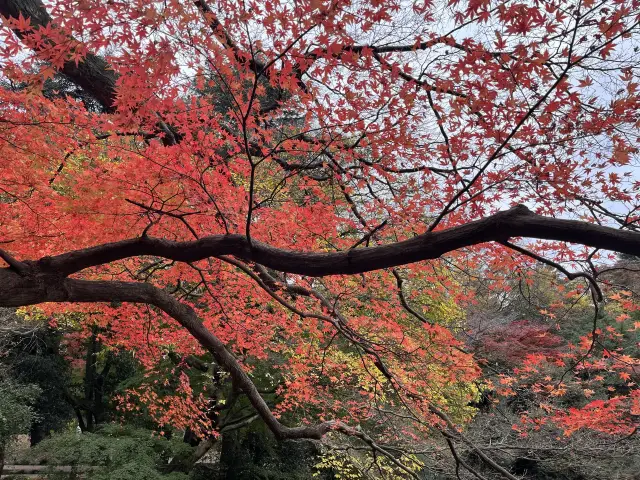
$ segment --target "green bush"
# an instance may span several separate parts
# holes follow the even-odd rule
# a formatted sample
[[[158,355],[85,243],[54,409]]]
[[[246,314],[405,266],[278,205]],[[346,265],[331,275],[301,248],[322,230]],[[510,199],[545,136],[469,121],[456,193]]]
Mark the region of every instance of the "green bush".
[[[52,465],[72,465],[105,467],[92,473],[91,478],[95,480],[151,480],[159,478],[170,480],[184,480],[189,477],[184,473],[172,471],[191,455],[193,448],[179,440],[168,439],[154,434],[149,430],[113,425],[107,425],[92,433],[83,433],[71,432],[57,433],[43,441],[28,452],[25,462]]]

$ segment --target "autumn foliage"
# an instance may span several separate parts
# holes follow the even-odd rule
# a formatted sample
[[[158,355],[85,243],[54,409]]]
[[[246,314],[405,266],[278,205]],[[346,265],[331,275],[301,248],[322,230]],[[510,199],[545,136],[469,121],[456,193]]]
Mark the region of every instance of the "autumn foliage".
[[[202,413],[239,390],[278,437],[357,440],[385,459],[389,470],[409,477],[420,468],[410,446],[434,438],[449,445],[459,467],[455,446],[470,445],[461,428],[476,412],[472,406],[486,389],[510,398],[522,387],[534,391],[538,409],[523,414],[519,432],[550,422],[567,435],[584,428],[619,436],[635,433],[639,411],[637,346],[622,340],[638,330],[638,295],[601,276],[619,252],[640,256],[640,218],[638,48],[639,0],[424,0],[193,1],[8,0],[0,3],[3,24],[0,34],[0,238],[7,267],[0,278],[0,304],[48,315],[54,323],[76,313],[84,330],[97,329],[108,348],[131,350],[148,371],[149,381],[122,397],[121,409],[150,411],[158,424],[191,428],[203,437],[218,435],[215,416]],[[565,292],[530,303],[538,318],[500,324],[479,345],[466,342],[465,313],[480,301],[535,289],[535,267],[549,265]],[[193,356],[218,365],[222,372],[212,387],[191,386],[187,359]],[[560,337],[565,312],[577,305],[590,313],[578,344]],[[498,378],[484,371],[487,351],[510,362]],[[563,406],[563,395],[574,387],[585,393],[581,408]],[[158,382],[158,367],[169,354],[182,360]],[[607,394],[611,374],[626,387]],[[511,474],[488,461],[489,468],[508,478]]]

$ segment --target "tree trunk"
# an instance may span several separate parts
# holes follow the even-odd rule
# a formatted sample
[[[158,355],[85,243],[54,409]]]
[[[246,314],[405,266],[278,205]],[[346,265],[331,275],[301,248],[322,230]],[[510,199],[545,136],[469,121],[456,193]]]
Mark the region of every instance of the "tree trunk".
[[[108,352],[104,367],[100,373],[96,375],[94,392],[93,409],[95,421],[95,425],[102,423],[104,419],[105,402],[104,401],[104,390],[106,379],[113,364],[113,353]],[[101,345],[97,344],[100,348]],[[99,348],[96,349],[98,352]]]
[[[3,471],[4,467],[5,455],[5,444],[3,443],[4,444],[0,444],[0,478],[2,478]]]
[[[94,327],[87,347],[84,384],[85,402],[84,402],[87,407],[86,418],[86,427],[87,431],[93,431],[94,425],[94,416],[92,410],[94,403],[96,368],[95,364],[96,360],[97,342],[97,333],[95,327]]]
[[[35,423],[31,425],[30,434],[30,446],[34,446],[40,442],[45,438],[45,433],[43,427],[40,423]]]

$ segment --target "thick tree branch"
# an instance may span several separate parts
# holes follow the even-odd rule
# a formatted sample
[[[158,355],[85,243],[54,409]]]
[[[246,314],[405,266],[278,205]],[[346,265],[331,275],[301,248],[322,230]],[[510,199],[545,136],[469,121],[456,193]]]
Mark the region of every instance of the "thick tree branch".
[[[82,61],[69,60],[65,61],[60,71],[64,75],[83,90],[97,100],[107,113],[116,112],[116,85],[119,75],[104,58],[89,52],[84,57]],[[0,5],[0,16],[7,20],[20,17],[29,18],[33,30],[47,26],[53,22],[45,6],[41,0],[1,0]],[[159,132],[165,134],[161,141],[166,145],[174,145],[181,140],[181,135],[172,127],[160,119],[157,125]],[[14,29],[14,33],[22,40],[31,32]],[[53,45],[52,40],[44,43],[44,47],[34,48],[37,54]],[[73,42],[77,42],[74,38],[69,38]],[[142,136],[148,138],[148,133]]]
[[[0,249],[0,259],[4,260],[9,266],[12,269],[21,275],[25,275],[28,271],[28,266],[25,264],[17,260],[12,256],[4,250]]]
[[[194,262],[210,257],[230,255],[280,271],[310,276],[320,276],[340,274],[354,274],[436,258],[455,250],[492,241],[503,242],[512,237],[524,237],[573,243],[640,256],[640,234],[579,221],[550,218],[534,214],[524,206],[520,205],[473,222],[442,230],[429,232],[401,242],[370,248],[362,248],[330,253],[319,253],[279,249],[253,239],[251,249],[244,235],[214,235],[194,241],[178,242],[145,236],[70,252],[52,257],[45,257],[35,262],[28,262],[40,273],[60,275],[64,277],[88,268],[135,256],[150,255],[182,262]],[[0,306],[9,301],[0,289]]]
[[[117,74],[104,59],[89,52],[83,60],[77,63],[71,60],[65,62],[61,71],[67,77],[97,100],[107,111],[114,111],[115,107]],[[0,15],[7,19],[21,16],[31,20],[31,26],[35,29],[49,25],[52,20],[41,0],[2,0],[0,4]],[[25,36],[25,32],[14,30],[15,34],[22,40]]]

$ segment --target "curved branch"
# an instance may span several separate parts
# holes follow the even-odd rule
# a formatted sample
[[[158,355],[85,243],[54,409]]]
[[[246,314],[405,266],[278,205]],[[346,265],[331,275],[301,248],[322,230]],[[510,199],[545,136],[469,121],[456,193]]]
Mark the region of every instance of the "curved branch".
[[[22,262],[17,260],[7,252],[1,249],[0,250],[0,259],[4,260],[9,266],[9,267],[21,275],[25,276],[28,272],[28,266]]]
[[[310,276],[318,276],[359,273],[407,264],[423,260],[433,259],[455,250],[492,241],[504,242],[513,237],[524,237],[573,243],[640,256],[640,234],[597,225],[581,221],[556,219],[535,214],[522,204],[510,209],[463,225],[426,233],[407,240],[377,247],[353,249],[340,252],[320,253],[282,249],[252,239],[252,249],[244,236],[235,234],[207,236],[195,241],[179,242],[145,236],[70,252],[52,257],[45,257],[36,262],[38,270],[65,276],[78,272],[84,269],[135,256],[151,255],[182,262],[192,262],[223,255],[230,255],[280,271]]]
[[[410,306],[405,296],[403,291],[403,287],[404,281],[399,273],[396,269],[393,269],[392,272],[396,280],[398,290],[398,294],[402,307],[408,312],[421,322],[425,324],[431,325],[431,322],[418,312]]]
[[[42,300],[46,301],[83,302],[120,302],[143,303],[155,306],[176,320],[205,348],[212,354],[216,362],[228,372],[236,385],[245,393],[253,407],[277,438],[282,439],[298,439],[302,438],[319,439],[338,425],[335,421],[324,422],[314,426],[296,427],[288,427],[281,424],[273,414],[252,381],[233,354],[228,351],[223,342],[203,325],[193,308],[176,300],[175,298],[158,288],[146,283],[125,282],[93,281],[66,279],[59,291],[64,292],[65,299],[56,294]]]
[[[578,278],[583,278],[587,280],[596,297],[597,301],[602,302],[604,298],[602,291],[594,277],[584,272],[570,272],[561,265],[544,257],[512,243],[507,241],[502,242],[502,244],[507,247],[523,255],[527,256],[556,269],[566,276],[570,280],[574,280]]]

